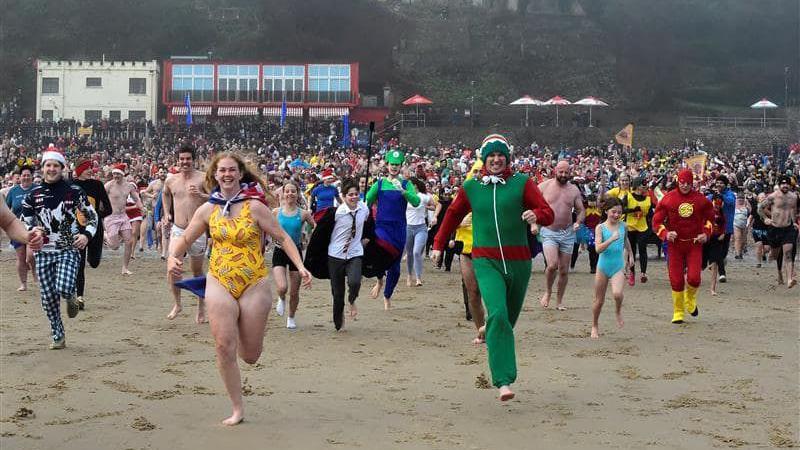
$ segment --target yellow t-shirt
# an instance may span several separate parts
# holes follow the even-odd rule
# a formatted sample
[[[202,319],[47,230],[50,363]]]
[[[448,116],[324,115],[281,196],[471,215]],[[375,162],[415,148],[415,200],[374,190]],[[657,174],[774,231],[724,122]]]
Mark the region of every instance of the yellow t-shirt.
[[[628,229],[634,231],[640,231],[638,232],[646,231],[648,228],[646,217],[651,207],[651,201],[649,196],[645,196],[643,200],[639,201],[632,195],[627,195],[627,205],[622,205],[626,209],[632,209],[639,205],[641,210],[639,211],[627,213],[625,221]]]
[[[619,188],[621,187],[614,187],[606,192],[606,195],[610,197],[617,197],[615,198],[621,199],[626,196],[630,194],[630,190],[623,190]]]
[[[471,211],[462,221],[462,222],[456,230],[455,235],[455,240],[463,242],[463,247],[462,254],[471,254],[472,250],[473,242],[473,238],[472,215]]]

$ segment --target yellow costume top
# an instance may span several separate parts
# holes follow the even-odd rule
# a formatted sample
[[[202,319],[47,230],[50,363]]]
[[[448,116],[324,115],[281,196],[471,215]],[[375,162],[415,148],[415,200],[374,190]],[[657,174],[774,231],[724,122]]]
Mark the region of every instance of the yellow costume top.
[[[213,275],[223,286],[227,288],[235,299],[239,298],[247,288],[256,283],[262,278],[268,276],[262,251],[262,231],[250,214],[250,201],[245,201],[238,217],[230,218],[222,216],[220,206],[215,206],[209,219],[209,229],[213,244],[209,267],[209,274]]]
[[[466,255],[470,255],[472,250],[473,242],[472,212],[470,212],[462,221],[456,230],[455,235],[455,241],[461,241],[463,244],[462,254]]]
[[[627,200],[627,204],[623,205],[623,209],[634,209],[636,206],[640,207],[640,211],[631,212],[626,214],[625,220],[628,230],[643,232],[648,229],[648,225],[646,219],[647,214],[651,208],[651,201],[649,196],[645,196],[643,200],[639,201],[633,195],[629,195],[625,197]]]

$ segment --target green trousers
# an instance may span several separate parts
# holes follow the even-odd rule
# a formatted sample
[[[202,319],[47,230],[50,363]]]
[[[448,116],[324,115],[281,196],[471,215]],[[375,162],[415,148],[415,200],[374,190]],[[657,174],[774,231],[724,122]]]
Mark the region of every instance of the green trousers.
[[[504,273],[503,261],[476,257],[472,262],[481,294],[487,310],[486,331],[486,340],[489,362],[493,385],[497,387],[511,384],[516,380],[517,372],[513,328],[522,309],[531,273],[531,260],[517,261],[505,261],[506,269]]]

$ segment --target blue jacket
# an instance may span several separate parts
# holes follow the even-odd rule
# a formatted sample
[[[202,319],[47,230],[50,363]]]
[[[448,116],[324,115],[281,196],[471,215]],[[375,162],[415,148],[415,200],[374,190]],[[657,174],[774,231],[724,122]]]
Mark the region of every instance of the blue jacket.
[[[722,210],[725,217],[726,225],[725,234],[732,234],[734,226],[733,223],[735,212],[736,195],[730,188],[726,188],[721,194],[723,201],[723,205]],[[707,198],[711,200],[713,196],[709,195]]]

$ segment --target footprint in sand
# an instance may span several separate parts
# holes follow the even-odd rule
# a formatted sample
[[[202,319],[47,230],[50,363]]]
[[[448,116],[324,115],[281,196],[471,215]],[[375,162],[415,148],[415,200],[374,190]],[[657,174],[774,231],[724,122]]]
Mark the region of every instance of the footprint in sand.
[[[153,430],[157,428],[154,424],[149,421],[146,417],[140,416],[135,419],[131,425],[131,427],[139,431],[149,431]]]

